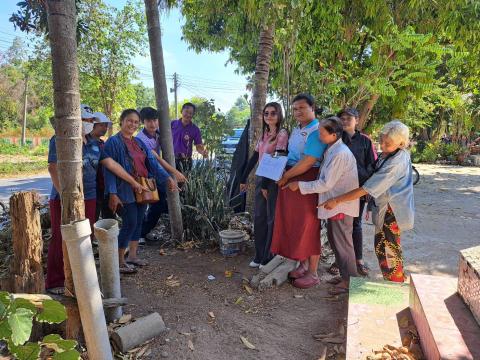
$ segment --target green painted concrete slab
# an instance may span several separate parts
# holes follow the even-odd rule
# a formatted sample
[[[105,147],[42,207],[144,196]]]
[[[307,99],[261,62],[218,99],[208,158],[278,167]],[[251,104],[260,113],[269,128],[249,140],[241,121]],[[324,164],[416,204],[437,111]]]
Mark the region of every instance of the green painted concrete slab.
[[[348,312],[347,335],[347,346],[346,359],[362,359],[371,354],[372,350],[381,350],[385,344],[396,346],[401,346],[402,334],[406,331],[399,328],[399,320],[407,316],[409,324],[413,325],[409,309],[409,285],[382,281],[371,281],[361,278],[351,278],[350,283]]]

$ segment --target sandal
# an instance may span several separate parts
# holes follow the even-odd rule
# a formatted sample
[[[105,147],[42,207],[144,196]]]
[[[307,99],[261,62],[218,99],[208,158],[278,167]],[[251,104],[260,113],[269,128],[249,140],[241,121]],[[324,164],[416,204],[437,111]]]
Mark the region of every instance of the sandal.
[[[336,276],[332,278],[326,281],[326,282],[330,284],[335,285],[339,284],[342,280],[342,277],[338,276]]]
[[[65,293],[65,288],[63,287],[56,287],[52,288],[46,289],[46,293],[47,292],[53,295],[64,295]]]
[[[329,289],[328,292],[331,295],[339,295],[343,294],[348,293],[349,289],[347,288],[336,286]]]
[[[137,273],[137,269],[136,268],[125,263],[121,265],[120,264],[119,270],[121,274],[132,274]]]
[[[132,259],[128,259],[127,257],[126,262],[128,264],[130,264],[138,267],[142,267],[148,265],[148,262],[144,260],[138,258]]]
[[[327,271],[331,274],[334,275],[338,275],[340,274],[338,266],[337,266],[336,262],[334,262]]]
[[[362,263],[363,264],[357,263],[357,270],[358,274],[365,277],[368,276],[370,268],[369,270],[369,268],[366,264]]]

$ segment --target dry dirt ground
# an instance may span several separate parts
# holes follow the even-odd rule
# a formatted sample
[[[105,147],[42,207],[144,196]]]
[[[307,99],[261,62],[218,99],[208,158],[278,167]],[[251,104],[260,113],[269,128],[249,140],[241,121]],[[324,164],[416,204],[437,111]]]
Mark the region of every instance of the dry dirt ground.
[[[241,282],[244,277],[249,278],[256,272],[248,268],[249,254],[227,259],[223,258],[218,252],[203,253],[197,250],[183,251],[168,249],[161,256],[159,246],[146,246],[141,254],[151,262],[149,266],[140,270],[136,275],[123,277],[122,282],[123,293],[132,303],[123,309],[137,317],[156,311],[161,314],[169,330],[151,343],[151,359],[233,359],[317,360],[322,352],[323,345],[312,338],[313,334],[335,332],[346,318],[347,301],[345,296],[333,300],[327,293],[328,286],[324,281],[318,287],[308,290],[298,290],[288,284],[261,292],[254,291],[250,295]],[[452,276],[456,273],[458,250],[479,244],[480,222],[480,168],[474,168],[432,165],[420,165],[421,181],[415,188],[416,214],[416,229],[402,238],[407,271]],[[364,246],[365,257],[372,270],[372,279],[380,276],[373,252],[373,225],[365,225],[364,230],[365,239]],[[241,341],[241,335],[255,346],[254,350],[248,349]],[[324,269],[327,264],[322,264],[321,275],[324,280],[327,276]],[[225,277],[225,271],[233,271],[233,277]],[[173,280],[178,280],[178,286],[168,286]],[[207,275],[215,275],[215,280],[209,281]],[[329,358],[343,358],[338,354]]]

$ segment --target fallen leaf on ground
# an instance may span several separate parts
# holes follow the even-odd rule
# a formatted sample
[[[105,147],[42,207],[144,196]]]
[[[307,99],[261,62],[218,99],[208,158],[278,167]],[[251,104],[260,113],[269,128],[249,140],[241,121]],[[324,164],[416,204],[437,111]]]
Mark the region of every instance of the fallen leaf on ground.
[[[242,336],[240,336],[240,338],[243,344],[248,348],[254,350],[256,349],[254,345],[250,343],[248,339]]]
[[[166,252],[163,248],[159,250],[159,254],[162,256],[165,256],[166,254]]]
[[[327,337],[322,339],[321,340],[321,341],[333,344],[343,344],[344,340],[344,337]]]
[[[190,336],[192,334],[188,332],[179,332],[179,334],[186,336]]]
[[[243,285],[243,286],[246,292],[250,295],[254,294],[253,293],[253,291],[251,287],[246,284]]]
[[[336,333],[331,332],[333,333],[323,334],[317,334],[313,335],[314,338],[318,340],[319,339],[330,338],[336,335],[334,334]]]
[[[193,343],[189,338],[188,343],[188,348],[192,351],[194,351],[194,347]]]
[[[166,280],[170,280],[173,279],[174,275],[173,274],[169,276],[168,276]]]
[[[224,273],[226,278],[231,278],[233,276],[233,272],[229,270],[226,270]]]
[[[210,311],[211,312],[208,312],[209,317],[213,319],[215,319],[215,317],[214,313]]]
[[[124,324],[129,322],[130,320],[131,322],[132,316],[131,314],[125,314],[123,315],[122,315],[118,321],[120,324]]]
[[[327,355],[327,348],[328,350],[327,346],[323,346],[318,359],[316,360],[325,360]]]
[[[238,305],[243,302],[243,297],[239,297],[239,299],[238,297],[234,304],[237,305]]]
[[[180,286],[180,282],[179,280],[170,278],[169,280],[167,277],[167,280],[165,282],[166,285],[170,287],[176,287]]]

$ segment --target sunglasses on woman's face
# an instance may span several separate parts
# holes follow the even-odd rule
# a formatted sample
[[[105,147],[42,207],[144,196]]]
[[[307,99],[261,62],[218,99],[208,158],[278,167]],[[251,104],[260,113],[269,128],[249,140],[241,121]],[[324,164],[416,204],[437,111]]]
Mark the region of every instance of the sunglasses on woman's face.
[[[275,116],[277,115],[277,112],[275,111],[270,112],[266,111],[265,113],[264,111],[264,116],[270,116],[268,115]]]

